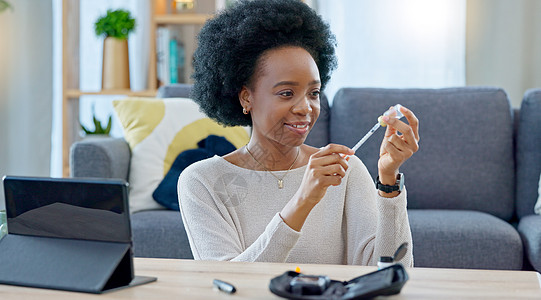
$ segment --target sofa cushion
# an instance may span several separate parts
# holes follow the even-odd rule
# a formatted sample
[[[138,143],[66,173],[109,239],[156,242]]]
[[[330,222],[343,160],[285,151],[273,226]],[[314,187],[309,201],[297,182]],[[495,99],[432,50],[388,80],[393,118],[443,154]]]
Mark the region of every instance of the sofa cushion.
[[[486,87],[464,87],[443,89],[392,89],[352,88],[342,89],[336,94],[331,111],[330,141],[351,147],[377,122],[377,118],[392,105],[399,103],[411,109],[420,121],[420,150],[400,168],[405,173],[408,192],[408,207],[427,209],[462,209],[483,211],[509,221],[514,213],[514,190],[515,174],[513,140],[513,127],[510,104],[506,94],[502,89]],[[373,176],[377,176],[377,163],[379,156],[379,149],[385,130],[379,129],[356,153],[365,164]]]
[[[329,104],[326,96],[321,92],[320,105],[320,114],[314,126],[310,131],[305,141],[306,144],[319,148],[324,146],[329,143],[329,131],[330,111]]]
[[[523,263],[523,254],[521,238],[515,229],[508,223],[491,215],[482,212],[470,211],[442,210],[413,210],[408,211],[411,229],[412,230],[414,263],[416,267],[457,268],[486,269],[498,269],[521,270]]]
[[[130,147],[132,154],[130,164],[129,180],[130,184],[129,196],[130,202],[130,211],[133,213],[138,211],[164,208],[152,199],[152,194],[170,168],[176,157],[183,151],[197,148],[197,142],[212,134],[225,137],[238,148],[245,145],[249,139],[248,131],[241,127],[224,127],[211,120],[199,111],[199,106],[190,99],[184,98],[155,99],[150,98],[129,98],[113,101],[113,105],[124,130],[124,136]]]
[[[175,83],[175,84],[164,85],[162,86],[158,89],[156,97],[159,98],[191,98],[190,94],[193,88],[192,84],[179,83]]]
[[[131,215],[131,221],[133,240],[133,244],[134,256],[139,257],[166,258],[193,259],[187,236],[183,224],[180,213],[181,212],[168,210],[157,210],[155,211],[143,211]]]

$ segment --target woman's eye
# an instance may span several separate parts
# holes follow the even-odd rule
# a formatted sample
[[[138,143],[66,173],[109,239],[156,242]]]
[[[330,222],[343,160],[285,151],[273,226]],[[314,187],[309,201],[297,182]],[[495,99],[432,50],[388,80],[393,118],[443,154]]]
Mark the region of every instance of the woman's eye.
[[[291,91],[282,91],[284,92],[280,92],[279,95],[286,97],[290,97],[294,95],[293,94]]]
[[[312,97],[319,97],[320,95],[320,91],[318,90],[316,91],[312,91],[311,94]]]

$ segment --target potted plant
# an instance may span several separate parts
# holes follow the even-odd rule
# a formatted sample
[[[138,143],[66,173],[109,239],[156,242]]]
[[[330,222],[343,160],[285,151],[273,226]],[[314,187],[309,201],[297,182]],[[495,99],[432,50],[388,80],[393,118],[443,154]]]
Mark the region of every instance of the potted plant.
[[[103,55],[102,84],[102,89],[130,89],[129,68],[128,35],[134,30],[136,24],[129,11],[120,9],[118,10],[111,10],[109,9],[106,14],[98,19],[95,24],[95,32],[97,36],[104,36]]]
[[[110,130],[111,132],[112,122],[112,116],[109,116],[107,124],[104,128],[102,124],[96,117],[95,112],[95,108],[96,107],[92,106],[93,121],[94,125],[94,130],[92,130],[88,128],[81,124],[81,128],[85,134],[85,137],[100,137],[109,136]]]

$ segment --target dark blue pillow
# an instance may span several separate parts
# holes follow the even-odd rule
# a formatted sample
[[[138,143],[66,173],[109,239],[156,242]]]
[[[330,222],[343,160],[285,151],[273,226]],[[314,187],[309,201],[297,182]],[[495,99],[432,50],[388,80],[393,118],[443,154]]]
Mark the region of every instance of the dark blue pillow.
[[[181,152],[176,158],[167,174],[153,193],[154,200],[165,207],[170,209],[179,211],[177,185],[178,179],[182,171],[191,164],[204,159],[212,157],[215,155],[223,156],[235,150],[235,146],[222,136],[209,135],[208,137],[198,142],[198,149],[192,149]]]

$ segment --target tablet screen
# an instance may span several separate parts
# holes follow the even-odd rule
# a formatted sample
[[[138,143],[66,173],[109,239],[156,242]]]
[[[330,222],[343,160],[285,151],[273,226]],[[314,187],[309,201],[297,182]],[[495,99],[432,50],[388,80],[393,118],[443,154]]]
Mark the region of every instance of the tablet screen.
[[[3,179],[6,204],[6,210],[9,234],[14,234],[77,239],[122,242],[131,242],[131,231],[129,217],[127,194],[127,182],[120,180],[65,178],[14,177],[10,176]]]

